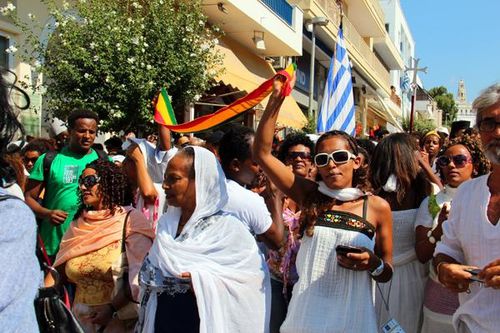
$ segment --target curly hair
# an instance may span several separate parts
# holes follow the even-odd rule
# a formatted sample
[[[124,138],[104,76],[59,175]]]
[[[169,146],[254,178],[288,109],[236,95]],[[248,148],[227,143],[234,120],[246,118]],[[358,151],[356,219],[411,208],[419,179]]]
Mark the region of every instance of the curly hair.
[[[42,138],[37,138],[32,140],[27,144],[27,145],[22,148],[22,154],[24,154],[29,151],[35,151],[39,153],[41,155],[47,152],[48,151],[52,151],[55,149],[53,145],[50,140]]]
[[[314,143],[311,140],[304,132],[297,131],[291,133],[287,135],[281,144],[279,148],[278,154],[277,156],[280,161],[285,162],[288,151],[290,148],[298,145],[302,145],[309,149],[311,153],[314,153],[315,147]]]
[[[300,231],[301,235],[305,234],[310,237],[313,235],[315,223],[319,215],[330,208],[335,201],[335,200],[317,191],[308,196],[303,204],[303,207],[300,219]],[[315,154],[318,154],[318,148],[323,141],[334,137],[338,137],[344,140],[348,145],[350,150],[354,155],[358,156],[359,152],[358,146],[354,138],[343,131],[334,130],[324,133],[318,140],[315,149]],[[361,167],[353,171],[352,187],[358,188],[365,192],[371,191],[371,188],[366,169]]]
[[[98,125],[99,123],[99,119],[98,115],[94,112],[90,110],[82,109],[76,109],[72,111],[68,117],[68,128],[70,129],[74,129],[76,124],[77,119],[94,119]]]
[[[490,162],[483,152],[480,142],[469,135],[465,134],[464,135],[457,137],[452,140],[439,151],[438,157],[444,155],[447,149],[456,145],[461,145],[465,147],[469,152],[471,156],[475,169],[475,173],[473,173],[472,178],[475,178],[487,174],[490,170]],[[444,179],[441,168],[439,170],[441,178]]]
[[[86,168],[90,168],[95,170],[100,179],[99,183],[100,187],[100,192],[103,197],[103,205],[106,209],[110,209],[111,213],[114,214],[115,210],[121,206],[126,206],[132,204],[132,194],[128,183],[127,178],[122,169],[107,159],[98,159],[86,165]],[[82,194],[80,191],[80,209],[77,215],[78,217],[83,209],[83,201]]]

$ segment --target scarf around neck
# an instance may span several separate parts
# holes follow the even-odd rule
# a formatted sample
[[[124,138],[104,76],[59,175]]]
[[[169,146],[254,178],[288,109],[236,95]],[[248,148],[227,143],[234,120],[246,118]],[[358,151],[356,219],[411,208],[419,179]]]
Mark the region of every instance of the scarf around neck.
[[[333,189],[329,188],[323,181],[318,181],[318,191],[327,196],[336,199],[340,201],[352,201],[357,199],[361,197],[366,194],[358,188],[353,188]]]

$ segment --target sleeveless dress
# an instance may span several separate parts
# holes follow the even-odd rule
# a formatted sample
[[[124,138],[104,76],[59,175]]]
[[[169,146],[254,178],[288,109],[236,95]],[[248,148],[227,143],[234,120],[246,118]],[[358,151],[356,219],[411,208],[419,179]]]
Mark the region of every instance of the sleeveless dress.
[[[387,312],[380,295],[379,291],[375,289],[376,309],[378,322],[380,326],[386,323],[391,317],[397,320],[406,333],[416,333],[420,332],[422,321],[422,309],[424,294],[424,289],[428,274],[428,267],[417,260],[415,249],[415,236],[414,225],[417,212],[417,209],[408,209],[410,210],[393,211],[393,260],[394,272],[390,282],[379,284],[385,300],[389,302],[390,316]]]
[[[332,211],[327,211],[319,216],[314,228],[313,237],[304,236],[298,253],[296,262],[299,279],[294,286],[292,296],[287,315],[280,332],[285,333],[323,333],[346,332],[377,332],[377,326],[372,295],[372,279],[367,271],[353,271],[339,266],[337,262],[336,245],[347,245],[374,249],[375,228],[363,218],[346,212]]]

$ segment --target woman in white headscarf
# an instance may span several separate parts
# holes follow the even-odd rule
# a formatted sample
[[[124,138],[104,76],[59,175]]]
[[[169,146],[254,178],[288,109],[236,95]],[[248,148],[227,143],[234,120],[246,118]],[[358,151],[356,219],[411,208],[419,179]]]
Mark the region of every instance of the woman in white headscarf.
[[[206,149],[198,147],[186,147],[177,153],[169,162],[163,185],[169,206],[167,213],[161,218],[158,224],[157,236],[141,271],[140,280],[143,295],[141,312],[137,331],[142,332],[254,332],[268,332],[265,311],[263,258],[259,254],[257,244],[241,222],[231,215],[224,214],[221,210],[227,201],[227,194],[224,174],[214,155]]]

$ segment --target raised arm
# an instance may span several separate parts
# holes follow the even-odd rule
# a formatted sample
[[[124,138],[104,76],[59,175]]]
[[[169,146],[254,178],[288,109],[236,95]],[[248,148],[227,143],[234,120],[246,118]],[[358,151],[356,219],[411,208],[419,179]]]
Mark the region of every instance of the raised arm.
[[[136,169],[137,175],[137,185],[142,196],[147,204],[154,204],[155,201],[158,195],[154,186],[151,178],[148,172],[141,150],[137,144],[132,144],[129,148],[127,152],[127,156],[134,164]]]
[[[158,124],[158,135],[159,133],[158,147],[161,151],[165,151],[170,150],[172,146],[171,143],[171,133],[169,129],[165,126]]]
[[[274,88],[258,127],[255,137],[253,146],[254,152],[254,157],[266,174],[271,180],[280,190],[299,204],[302,204],[309,193],[317,188],[316,182],[294,175],[291,169],[286,166],[278,159],[272,155],[272,145],[278,114],[285,97],[281,96],[282,82],[277,79],[274,83]]]

